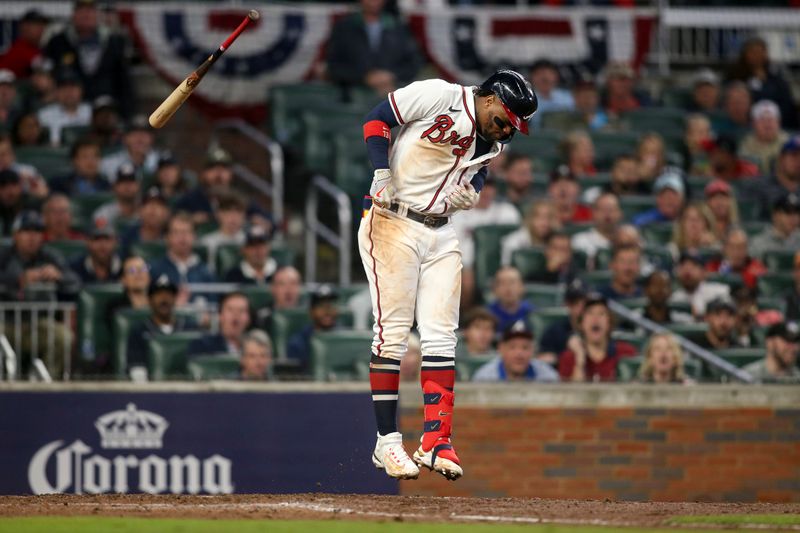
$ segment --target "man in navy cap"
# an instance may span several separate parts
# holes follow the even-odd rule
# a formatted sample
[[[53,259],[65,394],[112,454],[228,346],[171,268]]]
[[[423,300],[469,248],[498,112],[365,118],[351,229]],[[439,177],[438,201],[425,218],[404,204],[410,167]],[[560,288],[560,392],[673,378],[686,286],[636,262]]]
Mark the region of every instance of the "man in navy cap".
[[[749,249],[752,256],[762,258],[765,253],[770,251],[791,250],[800,250],[800,196],[794,193],[790,193],[778,199],[772,207],[772,225],[761,233],[755,236],[750,243]]]
[[[123,148],[118,151],[103,158],[101,162],[101,171],[112,179],[116,176],[123,165],[132,165],[139,180],[156,173],[159,157],[158,151],[154,149],[154,133],[145,115],[136,115],[128,122],[123,139]]]
[[[656,179],[654,186],[654,192],[656,196],[656,207],[652,209],[639,214],[633,217],[631,221],[634,225],[639,226],[655,223],[674,221],[678,217],[685,202],[685,187],[682,177],[675,171],[668,169]]]
[[[72,262],[72,268],[81,279],[84,284],[105,283],[110,283],[118,281],[121,275],[122,263],[121,259],[116,252],[117,242],[116,234],[111,226],[106,225],[96,227],[90,232],[89,239],[87,243],[88,253]]]
[[[226,282],[264,285],[270,282],[278,266],[276,260],[270,257],[270,237],[261,226],[252,226],[247,232],[245,242],[241,248],[242,260],[238,265],[229,270],[225,277]]]
[[[769,327],[766,333],[766,353],[764,359],[751,363],[742,369],[760,382],[800,383],[800,369],[797,365],[798,351],[800,340],[800,328],[796,322],[776,323]]]
[[[748,191],[761,201],[761,214],[763,219],[768,219],[771,210],[778,200],[791,193],[800,195],[800,135],[794,135],[783,145],[775,165],[774,174],[749,183]]]
[[[71,68],[58,71],[56,77],[56,85],[55,102],[39,110],[37,114],[41,124],[50,130],[50,143],[54,146],[60,146],[62,142],[62,131],[65,127],[80,126],[88,127],[91,123],[92,107],[87,103],[82,101],[84,92],[80,76]]]
[[[507,382],[518,381],[541,382],[559,382],[559,375],[550,365],[534,358],[535,350],[533,333],[524,320],[519,320],[506,329],[502,335],[498,347],[499,355],[479,368],[472,377],[473,382]]]
[[[330,285],[321,285],[311,296],[311,304],[310,313],[311,323],[296,333],[289,339],[287,347],[287,354],[289,358],[299,363],[302,372],[308,372],[311,358],[311,338],[315,331],[330,331],[336,328],[338,316],[338,294]]]
[[[138,211],[138,202],[140,194],[140,187],[134,166],[129,163],[119,166],[113,186],[114,200],[99,207],[93,214],[94,224],[100,226],[115,226],[118,221],[133,222],[137,219]]]

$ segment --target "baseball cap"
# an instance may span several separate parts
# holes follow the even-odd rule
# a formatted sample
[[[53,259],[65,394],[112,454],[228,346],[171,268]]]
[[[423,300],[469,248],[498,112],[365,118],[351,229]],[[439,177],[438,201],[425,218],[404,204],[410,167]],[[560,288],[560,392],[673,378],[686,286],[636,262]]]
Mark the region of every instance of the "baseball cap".
[[[116,109],[116,103],[113,97],[109,95],[100,95],[94,99],[92,104],[94,112],[104,109]]]
[[[44,231],[44,225],[41,217],[38,212],[30,210],[24,211],[18,215],[14,221],[12,228],[12,232],[25,231]]]
[[[318,287],[311,295],[310,304],[312,308],[323,303],[334,301],[338,300],[338,294],[331,285],[323,284]]]
[[[705,68],[696,72],[692,77],[692,82],[691,84],[693,88],[696,88],[697,86],[707,84],[717,86],[721,83],[718,75],[710,69]]]
[[[16,80],[16,76],[12,70],[6,69],[0,69],[0,84],[13,84]]]
[[[165,205],[169,204],[166,199],[163,195],[158,187],[153,186],[145,191],[142,197],[142,203],[143,205],[151,201],[157,201]]]
[[[779,107],[773,102],[769,100],[761,100],[753,105],[751,109],[751,118],[754,120],[758,119],[762,117],[771,116],[780,119],[781,115]]]
[[[781,155],[785,153],[790,151],[795,152],[800,151],[800,135],[794,135],[787,140],[782,146],[780,151]]]
[[[23,23],[30,22],[41,23],[45,24],[49,22],[49,19],[37,9],[31,9],[24,13],[18,22]]]
[[[117,173],[116,182],[127,181],[137,181],[136,171],[133,165],[129,163],[124,163],[118,168]]]
[[[246,233],[245,246],[255,244],[267,243],[270,241],[270,237],[266,230],[261,226],[254,225],[249,228]]]
[[[685,190],[682,178],[676,173],[671,171],[667,171],[659,176],[656,180],[654,186],[654,192],[657,194],[666,189],[671,189],[677,192],[683,197]]]
[[[606,72],[606,77],[609,78],[619,77],[620,78],[635,78],[635,73],[632,67],[628,63],[624,62],[613,62],[608,65]]]
[[[783,212],[787,213],[800,212],[800,197],[794,193],[790,193],[779,198],[775,201],[772,207],[772,212]]]
[[[534,335],[532,329],[530,328],[525,320],[520,319],[512,324],[503,331],[500,341],[505,342],[514,338],[522,338],[533,339]]]
[[[176,295],[178,291],[178,287],[172,282],[167,274],[162,274],[151,282],[148,291],[148,295],[152,295],[157,292],[161,290],[166,290],[171,292]]]
[[[702,267],[705,263],[700,255],[689,251],[685,251],[680,254],[678,262],[679,265],[687,261],[690,261]]]
[[[219,165],[226,166],[230,166],[232,163],[232,159],[229,153],[225,150],[221,148],[216,148],[209,150],[206,160],[206,168]]]
[[[116,235],[112,224],[96,224],[90,232],[90,239],[107,238],[114,238]]]
[[[143,114],[138,114],[133,116],[127,125],[126,129],[126,133],[137,131],[151,132],[151,128],[149,124],[148,120]]]
[[[19,184],[21,180],[18,173],[10,169],[0,170],[0,186],[11,184]]]
[[[592,306],[597,305],[601,305],[608,308],[608,303],[607,298],[598,292],[592,291],[587,294],[585,299],[584,308],[585,310]]]
[[[579,280],[575,280],[567,286],[564,295],[564,301],[567,303],[574,303],[581,300],[585,299],[587,292],[585,287],[583,283]]]
[[[59,70],[56,74],[56,83],[58,86],[71,85],[82,85],[82,81],[80,77],[77,72],[73,69],[69,68]]]
[[[796,322],[787,322],[783,323],[776,323],[769,327],[766,332],[766,338],[776,337],[780,337],[789,342],[798,342],[800,339],[800,328]]]
[[[706,198],[710,198],[715,195],[720,194],[731,195],[732,191],[731,186],[725,181],[721,179],[714,179],[705,186],[704,190],[704,194]]]
[[[560,165],[552,171],[550,175],[550,184],[555,183],[562,180],[568,180],[577,181],[576,177],[571,171],[567,165]]]
[[[706,309],[706,314],[715,313],[721,311],[727,311],[731,313],[735,313],[736,309],[734,304],[729,298],[723,297],[718,297],[709,302]]]
[[[35,73],[39,72],[48,74],[52,73],[54,69],[54,65],[53,61],[49,58],[43,55],[39,55],[34,58],[31,63],[31,70]]]
[[[701,144],[702,147],[706,152],[710,153],[716,150],[721,150],[734,155],[737,153],[738,145],[736,139],[728,135],[721,135],[714,139],[710,139],[704,140]]]
[[[158,164],[157,165],[159,169],[163,167],[173,165],[178,165],[177,160],[174,156],[171,151],[164,151],[159,154]]]

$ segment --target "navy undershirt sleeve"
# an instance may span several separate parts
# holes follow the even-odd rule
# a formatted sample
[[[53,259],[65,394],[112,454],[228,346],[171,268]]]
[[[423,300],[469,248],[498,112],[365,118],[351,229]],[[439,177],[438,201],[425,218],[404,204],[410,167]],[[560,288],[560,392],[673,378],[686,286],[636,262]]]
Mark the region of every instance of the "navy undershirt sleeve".
[[[492,144],[482,138],[478,135],[476,135],[476,146],[475,153],[471,159],[476,159],[490,152]],[[488,166],[483,166],[473,177],[470,182],[475,190],[479,193],[481,191],[488,172]]]
[[[389,168],[388,154],[389,148],[389,139],[375,135],[367,138],[365,142],[367,146],[368,156],[374,169],[385,169]],[[366,116],[364,120],[365,124],[371,121],[377,120],[385,123],[392,129],[400,124],[395,117],[388,99],[373,108]]]

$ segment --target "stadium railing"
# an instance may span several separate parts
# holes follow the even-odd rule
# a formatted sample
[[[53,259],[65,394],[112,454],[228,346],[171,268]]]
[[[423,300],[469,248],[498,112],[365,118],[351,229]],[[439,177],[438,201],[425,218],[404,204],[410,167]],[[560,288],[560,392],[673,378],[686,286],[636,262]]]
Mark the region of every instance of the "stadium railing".
[[[305,239],[305,270],[307,282],[312,283],[316,281],[316,272],[318,252],[317,241],[319,237],[336,248],[339,254],[339,286],[349,286],[351,282],[352,242],[354,216],[350,197],[343,191],[322,175],[315,175],[311,181],[307,196],[305,211],[306,230]],[[322,223],[319,216],[319,207],[320,193],[334,201],[339,229],[338,233]]]

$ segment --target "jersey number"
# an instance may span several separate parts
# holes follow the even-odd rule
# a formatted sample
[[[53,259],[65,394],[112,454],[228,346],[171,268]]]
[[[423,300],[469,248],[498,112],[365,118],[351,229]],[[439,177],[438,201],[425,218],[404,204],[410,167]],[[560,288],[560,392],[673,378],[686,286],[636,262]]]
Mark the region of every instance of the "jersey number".
[[[425,130],[420,137],[422,139],[426,138],[431,142],[437,144],[449,144],[457,147],[452,150],[453,154],[459,157],[464,157],[474,141],[474,137],[470,136],[459,137],[457,131],[450,131],[454,125],[454,121],[450,116],[442,114],[436,117],[432,126]]]

